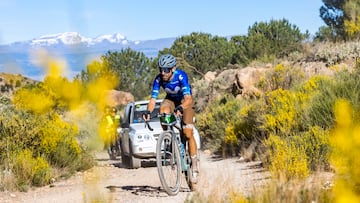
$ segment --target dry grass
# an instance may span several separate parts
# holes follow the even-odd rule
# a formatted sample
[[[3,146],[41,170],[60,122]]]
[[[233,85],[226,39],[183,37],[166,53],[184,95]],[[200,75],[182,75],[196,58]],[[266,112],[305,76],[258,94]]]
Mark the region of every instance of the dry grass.
[[[224,203],[233,202],[240,203],[244,202],[249,203],[256,203],[260,202],[264,203],[289,202],[331,202],[333,199],[332,193],[333,179],[334,174],[326,172],[316,172],[306,179],[297,179],[287,180],[279,178],[280,179],[271,179],[268,172],[263,168],[254,167],[253,161],[248,163],[236,163],[244,166],[240,168],[229,168],[227,164],[222,164],[223,172],[211,178],[202,181],[201,186],[188,202],[215,202]],[[211,168],[205,171],[205,177],[212,177]],[[238,170],[243,172],[240,174],[233,172]]]

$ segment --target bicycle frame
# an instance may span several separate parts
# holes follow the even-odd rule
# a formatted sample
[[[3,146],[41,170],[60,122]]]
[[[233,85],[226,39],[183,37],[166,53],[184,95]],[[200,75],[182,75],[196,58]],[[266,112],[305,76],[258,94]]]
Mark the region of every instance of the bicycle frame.
[[[171,132],[172,136],[172,143],[176,144],[179,146],[179,150],[181,150],[180,147],[181,144],[182,146],[184,151],[183,153],[185,154],[181,154],[182,152],[180,151],[181,156],[181,160],[182,170],[184,172],[189,170],[190,169],[190,165],[191,159],[187,160],[189,158],[190,158],[188,153],[187,146],[187,141],[183,133],[183,126],[182,117],[176,117],[177,121],[178,122],[167,125],[167,130]],[[179,131],[179,135],[175,133],[174,128],[175,128]],[[168,114],[162,114],[162,116],[166,116]],[[172,148],[175,149],[175,147]]]
[[[176,147],[172,145],[177,145],[179,149],[181,161],[182,171],[184,172],[188,170],[189,170],[190,166],[189,162],[186,161],[186,159],[188,155],[187,148],[186,150],[187,141],[183,138],[183,134],[182,127],[170,126],[168,126],[168,130],[171,134],[172,149],[172,154],[176,153],[173,150],[177,148]],[[174,132],[174,127],[178,129],[180,133],[179,135]],[[182,145],[182,149],[181,147],[180,145]],[[182,151],[183,149],[183,153]],[[186,141],[183,141],[184,140]]]
[[[167,126],[167,130],[163,131],[160,135],[157,142],[156,159],[159,177],[162,185],[166,192],[170,195],[175,195],[179,192],[181,184],[181,174],[184,173],[186,178],[187,184],[192,191],[193,186],[190,181],[191,171],[191,160],[187,149],[187,143],[186,139],[183,134],[182,122],[181,118],[176,117],[175,114],[159,114],[162,125]],[[181,144],[183,144],[183,149],[184,153],[181,155],[180,148]],[[179,134],[175,133],[175,128],[179,129]]]

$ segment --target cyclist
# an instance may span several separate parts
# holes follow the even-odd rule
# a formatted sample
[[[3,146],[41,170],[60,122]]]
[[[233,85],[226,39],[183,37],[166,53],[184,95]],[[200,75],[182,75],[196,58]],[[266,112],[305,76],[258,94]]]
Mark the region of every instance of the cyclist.
[[[183,120],[185,124],[183,128],[185,136],[188,140],[189,149],[189,153],[191,157],[193,173],[193,177],[191,177],[191,183],[198,183],[198,172],[199,174],[197,163],[197,148],[195,139],[193,134],[194,122],[194,113],[192,92],[191,87],[188,80],[188,75],[183,70],[177,69],[176,59],[173,55],[169,54],[165,54],[161,55],[158,61],[159,74],[155,77],[151,93],[151,98],[148,104],[147,109],[147,120],[151,119],[150,118],[150,114],[154,109],[159,92],[161,87],[165,90],[166,96],[160,106],[160,113],[169,113],[174,112],[178,115],[183,115]],[[162,127],[165,129],[165,126]]]
[[[119,156],[121,155],[120,152],[120,135],[117,130],[120,125],[120,118],[121,120],[119,113],[118,115],[118,111],[117,108],[113,107],[112,108],[112,116],[114,120],[114,126],[113,126],[115,133],[115,140],[112,144],[112,146],[115,150],[118,157]]]
[[[119,128],[120,122],[120,116],[117,112],[117,109],[114,107],[112,107],[112,115],[114,119],[114,126],[116,130],[117,128],[118,126]]]
[[[116,152],[118,155],[120,150],[118,149],[117,142],[118,138],[117,131],[116,131],[118,126],[120,122],[120,117],[117,113],[117,109],[114,107],[105,106],[105,114],[102,120],[101,125],[101,135],[104,142],[104,148],[108,150],[108,153],[110,157],[110,159],[116,159],[116,155],[114,153]]]

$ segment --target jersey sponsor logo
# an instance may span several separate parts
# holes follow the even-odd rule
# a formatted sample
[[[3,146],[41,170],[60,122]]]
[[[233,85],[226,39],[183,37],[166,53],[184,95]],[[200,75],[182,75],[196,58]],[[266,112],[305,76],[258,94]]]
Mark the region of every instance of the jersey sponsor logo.
[[[173,89],[175,90],[171,90],[170,88],[165,88],[165,92],[169,94],[177,94],[180,90],[181,88],[178,86],[177,86]]]
[[[179,75],[179,80],[182,81],[183,80],[183,76],[181,75]]]

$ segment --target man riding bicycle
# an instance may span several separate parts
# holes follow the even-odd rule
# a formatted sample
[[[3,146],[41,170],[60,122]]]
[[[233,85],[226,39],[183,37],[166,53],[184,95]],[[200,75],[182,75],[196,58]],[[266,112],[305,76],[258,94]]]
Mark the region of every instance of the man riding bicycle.
[[[191,178],[191,182],[197,183],[198,170],[197,161],[197,145],[193,134],[194,122],[194,113],[192,92],[191,87],[188,80],[188,75],[183,70],[177,69],[176,59],[173,55],[169,54],[161,55],[158,61],[159,74],[155,77],[151,93],[151,98],[148,104],[147,109],[148,111],[147,116],[147,120],[151,119],[150,118],[150,114],[154,109],[159,92],[161,87],[165,90],[166,96],[160,106],[160,113],[164,113],[168,114],[174,112],[179,115],[183,115],[184,128],[183,128],[184,134],[188,140],[189,153],[191,157],[193,174]],[[164,125],[162,129],[166,129]]]
[[[105,106],[105,110],[104,115],[100,122],[100,135],[104,143],[104,148],[107,149],[109,155],[112,160],[116,159],[116,155],[120,155],[120,150],[118,144],[119,139],[117,131],[117,128],[120,124],[120,115],[117,114],[117,109],[114,107]]]

